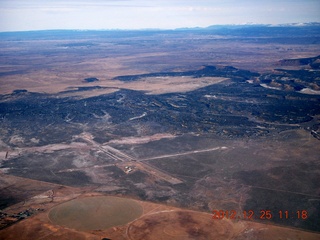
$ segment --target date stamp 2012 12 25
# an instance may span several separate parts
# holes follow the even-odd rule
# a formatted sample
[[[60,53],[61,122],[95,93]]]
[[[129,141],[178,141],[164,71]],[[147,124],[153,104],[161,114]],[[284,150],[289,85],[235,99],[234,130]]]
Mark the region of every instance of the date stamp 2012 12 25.
[[[269,210],[260,210],[259,213],[254,212],[256,211],[251,210],[247,210],[240,212],[239,212],[235,210],[213,210],[212,212],[213,214],[212,219],[229,219],[250,220],[258,219],[265,220],[271,220],[275,218],[282,219],[298,219],[305,220],[308,218],[308,214],[307,210],[298,210],[294,212],[286,210],[273,211]]]

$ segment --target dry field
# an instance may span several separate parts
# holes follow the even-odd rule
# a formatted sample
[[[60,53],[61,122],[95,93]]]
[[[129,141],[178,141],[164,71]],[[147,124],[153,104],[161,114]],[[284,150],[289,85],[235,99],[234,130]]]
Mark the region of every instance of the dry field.
[[[82,231],[106,229],[116,226],[123,225],[139,217],[142,213],[142,209],[140,205],[134,201],[129,199],[98,196],[96,197],[81,198],[66,202],[55,207],[49,213],[49,219],[55,224]]]
[[[313,58],[320,53],[319,34],[312,31],[305,35],[278,31],[270,33],[258,30],[258,36],[249,31],[245,34],[235,31],[218,34],[210,31],[190,31],[122,33],[116,32],[66,32],[56,36],[54,32],[4,34],[0,42],[1,53],[0,64],[0,239],[85,239],[154,240],[223,239],[238,240],[247,239],[312,240],[320,239],[319,228],[319,154],[320,118],[318,92],[307,87],[319,85],[318,70],[310,64],[288,66],[280,64],[282,59]],[[248,221],[240,218],[219,220],[212,218],[214,209],[243,211],[270,209],[274,212],[308,210],[308,219],[280,219]],[[283,68],[299,70],[293,73],[274,69]]]
[[[41,193],[37,192],[35,196],[28,195],[23,197],[20,202],[1,211],[8,213],[18,213],[26,209],[42,209],[34,215],[18,222],[0,231],[0,239],[12,240],[17,239],[25,240],[34,239],[100,239],[105,238],[121,240],[160,240],[170,239],[174,240],[197,239],[228,239],[232,240],[249,239],[259,239],[263,240],[272,239],[276,236],[278,240],[297,239],[319,240],[320,234],[312,233],[271,225],[265,220],[265,224],[248,221],[224,219],[212,219],[211,212],[200,212],[126,198],[107,196],[94,192],[89,188],[74,188],[46,183],[12,176],[0,175],[3,189],[9,186],[23,191],[40,186],[46,186],[47,191]],[[21,185],[21,181],[25,181],[26,185]],[[132,208],[138,211],[131,212]],[[69,221],[63,222],[67,217]]]
[[[18,203],[2,211],[4,212],[17,213],[27,208],[42,209],[34,215],[0,231],[0,239],[12,240],[17,239],[25,240],[34,239],[97,239],[107,238],[117,240],[141,240],[170,239],[174,240],[195,239],[228,239],[232,240],[247,239],[271,239],[275,236],[279,239],[302,239],[315,240],[320,238],[319,234],[271,225],[266,220],[265,224],[248,221],[224,219],[212,219],[211,212],[199,212],[158,204],[125,198],[105,196],[94,192],[87,188],[76,188],[47,184],[49,190],[29,198],[22,203]],[[45,183],[10,176],[12,184],[25,180],[31,188]],[[70,219],[63,223],[61,216]],[[6,176],[0,175],[2,182]],[[131,207],[137,211],[133,212],[129,211]],[[20,190],[26,189],[20,186]]]
[[[205,65],[219,65],[223,66],[230,65],[242,69],[261,72],[269,72],[276,68],[279,60],[283,59],[309,57],[319,52],[319,46],[315,44],[289,43],[274,41],[269,42],[267,38],[238,38],[231,36],[226,36],[194,34],[189,35],[160,33],[148,36],[141,36],[119,39],[107,38],[103,36],[86,36],[82,38],[70,36],[64,39],[45,39],[21,40],[3,39],[0,43],[1,49],[4,55],[0,60],[1,85],[0,94],[8,94],[17,89],[26,89],[31,92],[56,93],[80,87],[96,86],[107,87],[107,89],[98,89],[88,93],[81,93],[88,97],[113,92],[120,88],[139,90],[144,90],[154,94],[177,91],[189,91],[196,88],[205,86],[222,80],[221,78],[204,80],[199,82],[194,79],[187,78],[153,79],[144,79],[133,84],[114,80],[113,78],[120,75],[131,75],[155,72],[196,70]],[[100,82],[84,83],[83,79],[92,77],[98,78]]]

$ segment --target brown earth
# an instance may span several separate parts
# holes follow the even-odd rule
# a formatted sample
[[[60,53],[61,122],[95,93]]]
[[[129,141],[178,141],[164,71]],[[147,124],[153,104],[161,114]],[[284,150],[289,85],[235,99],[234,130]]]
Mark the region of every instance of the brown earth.
[[[22,203],[18,203],[7,208],[2,211],[8,213],[18,213],[26,209],[43,209],[32,216],[19,221],[12,225],[0,230],[0,239],[19,239],[23,240],[36,239],[101,239],[105,238],[123,240],[152,240],[171,239],[175,240],[186,239],[232,239],[236,240],[245,239],[274,239],[275,235],[279,239],[289,239],[293,240],[297,239],[307,239],[314,240],[319,239],[320,234],[302,231],[294,229],[280,227],[268,224],[257,223],[249,221],[225,219],[213,219],[211,213],[192,211],[149,202],[135,200],[143,209],[142,216],[124,225],[97,230],[78,231],[69,227],[60,226],[51,222],[48,215],[51,209],[55,209],[60,204],[75,199],[80,200],[100,197],[105,195],[93,192],[91,188],[73,188],[16,177],[1,174],[0,178],[2,183],[7,178],[12,179],[6,184],[9,186],[15,186],[18,188],[17,184],[23,180],[29,188],[36,187],[40,184],[45,185],[51,189],[32,197]],[[27,187],[19,186],[20,192]],[[6,183],[1,185],[2,189],[5,188]]]
[[[222,78],[203,78],[200,82],[196,79],[187,78],[176,78],[160,79],[152,78],[142,79],[133,83],[124,82],[112,79],[120,75],[129,75],[169,71],[183,71],[196,70],[205,65],[231,65],[238,68],[261,72],[272,71],[283,58],[287,59],[313,56],[319,50],[317,45],[282,44],[278,43],[264,43],[242,42],[240,48],[237,39],[215,36],[212,42],[212,36],[197,36],[198,41],[193,42],[189,37],[178,36],[169,40],[178,43],[179,47],[170,47],[164,43],[156,35],[149,38],[159,44],[148,48],[130,42],[126,45],[118,45],[115,39],[108,42],[102,39],[92,37],[91,41],[97,45],[93,47],[83,47],[70,49],[61,46],[61,44],[74,44],[77,40],[73,39],[59,40],[35,40],[13,41],[9,39],[3,40],[0,44],[2,51],[7,56],[0,59],[0,73],[4,74],[0,80],[1,85],[0,94],[8,94],[17,89],[25,89],[31,92],[55,93],[75,89],[79,87],[101,86],[108,88],[76,93],[67,93],[71,96],[91,97],[116,91],[120,88],[143,90],[153,94],[180,91],[185,92],[223,80]],[[97,82],[85,83],[83,79],[93,77],[101,80]],[[48,57],[47,52],[52,52]],[[141,39],[146,40],[142,35]]]

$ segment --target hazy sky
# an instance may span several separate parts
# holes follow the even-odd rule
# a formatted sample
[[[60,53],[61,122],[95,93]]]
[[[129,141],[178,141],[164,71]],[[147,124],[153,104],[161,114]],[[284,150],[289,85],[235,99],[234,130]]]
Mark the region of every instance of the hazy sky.
[[[169,29],[183,27],[193,27],[198,26],[203,27],[216,24],[269,23],[273,24],[282,23],[305,22],[320,22],[320,0],[205,0],[90,0],[0,0],[0,31],[34,30],[45,29],[130,29],[153,28],[162,28]]]

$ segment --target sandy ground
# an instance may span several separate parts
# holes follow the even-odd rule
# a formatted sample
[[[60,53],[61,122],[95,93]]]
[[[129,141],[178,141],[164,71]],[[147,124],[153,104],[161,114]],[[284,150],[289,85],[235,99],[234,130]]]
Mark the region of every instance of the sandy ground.
[[[95,89],[90,91],[70,92],[63,93],[61,96],[77,96],[83,98],[112,93],[117,91],[120,89],[126,89],[144,91],[148,94],[159,94],[177,92],[186,92],[227,80],[227,78],[215,77],[193,78],[188,76],[176,77],[165,77],[145,78],[132,82],[125,82],[109,79],[105,79],[101,81],[92,83],[81,83],[81,80],[76,78],[65,78],[61,80],[54,76],[47,75],[47,73],[42,73],[40,72],[38,76],[32,76],[34,74],[22,75],[14,78],[12,77],[6,77],[6,80],[2,79],[1,82],[3,83],[0,92],[0,94],[7,94],[17,89],[25,89],[31,92],[37,92],[53,94],[65,91],[74,90],[80,87],[88,87],[99,86],[103,89]],[[39,76],[45,76],[45,79],[41,79]]]
[[[142,144],[147,143],[153,141],[157,141],[161,139],[169,139],[174,138],[177,136],[167,133],[162,133],[164,134],[158,133],[160,134],[155,134],[150,136],[136,137],[126,137],[119,139],[112,140],[106,143],[109,144],[113,144],[111,143],[118,144]]]
[[[319,239],[320,234],[306,232],[293,229],[280,227],[272,225],[241,220],[221,219],[213,219],[211,212],[200,212],[187,210],[149,202],[139,201],[135,200],[143,209],[143,215],[127,224],[106,229],[91,231],[77,231],[73,229],[57,225],[51,222],[48,217],[48,212],[53,208],[61,203],[76,199],[87,198],[93,196],[102,196],[102,194],[92,192],[93,189],[87,188],[72,188],[48,183],[46,187],[50,189],[31,197],[25,201],[9,207],[2,212],[17,213],[30,208],[36,209],[40,208],[43,210],[30,217],[1,230],[0,231],[0,239],[19,239],[23,240],[36,239],[96,239],[109,238],[115,240],[158,240],[165,239],[180,240],[193,239],[197,240],[218,239],[256,239],[265,240],[274,239],[275,235],[279,239],[289,239],[294,240],[303,239],[314,240]],[[36,188],[40,183],[44,186],[46,183],[15,177],[0,174],[0,179],[2,183],[1,187],[17,187],[17,183],[24,181],[28,182],[28,187]],[[10,178],[4,184],[3,179]],[[20,186],[20,191],[27,186]]]
[[[313,56],[318,49],[316,45],[304,45],[269,43],[256,43],[250,42],[239,45],[238,41],[227,41],[223,40],[216,42],[211,41],[211,35],[204,43],[194,42],[186,36],[180,40],[181,36],[177,39],[171,39],[179,43],[179,47],[170,47],[160,41],[158,46],[153,46],[149,49],[138,45],[119,45],[102,41],[93,37],[92,41],[97,44],[93,49],[80,48],[76,51],[65,49],[60,44],[74,43],[78,40],[71,39],[63,40],[36,40],[14,41],[5,38],[1,44],[2,50],[6,57],[0,59],[0,73],[4,73],[0,79],[0,94],[9,94],[18,89],[25,89],[32,92],[56,93],[80,87],[100,86],[108,88],[67,94],[88,97],[110,93],[122,88],[145,91],[151,94],[157,94],[180,91],[189,91],[222,81],[222,78],[208,78],[194,79],[189,77],[147,78],[132,82],[123,82],[112,79],[118,76],[150,73],[155,72],[196,70],[206,65],[224,66],[229,65],[242,69],[248,69],[252,71],[271,71],[277,67],[278,60]],[[92,77],[99,78],[98,82],[87,83],[83,80]],[[46,54],[52,50],[51,56]],[[157,37],[153,36],[154,40],[158,41]]]
[[[151,77],[140,80],[136,82],[131,82],[123,85],[127,88],[134,90],[146,91],[149,94],[160,94],[176,92],[186,92],[190,91],[217,83],[221,82],[229,78],[215,77],[210,77],[196,78],[185,76],[180,77]]]

